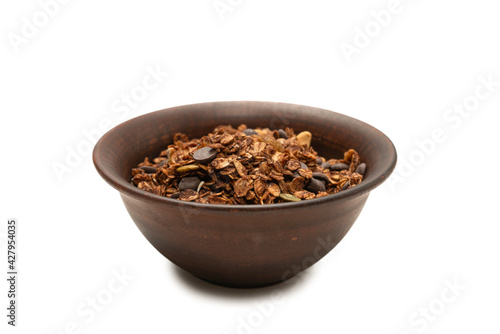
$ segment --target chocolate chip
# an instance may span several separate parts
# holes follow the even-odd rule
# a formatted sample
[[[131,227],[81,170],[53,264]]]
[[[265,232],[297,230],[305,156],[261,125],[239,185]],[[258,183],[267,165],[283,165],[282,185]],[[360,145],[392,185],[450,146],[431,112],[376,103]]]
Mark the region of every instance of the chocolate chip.
[[[325,163],[321,163],[321,166],[325,169],[329,169],[331,166],[332,165],[328,162],[323,162]]]
[[[324,192],[326,191],[325,184],[321,181],[318,180],[312,177],[306,187],[307,190],[316,194],[321,191]]]
[[[196,190],[201,181],[198,177],[185,177],[181,179],[178,186],[179,190],[185,190],[189,189]]]
[[[217,150],[207,146],[208,147],[205,147],[201,148],[194,152],[193,157],[197,162],[204,164],[206,164],[210,162],[215,158],[217,154]]]
[[[243,132],[244,133],[248,136],[254,135],[258,135],[258,134],[255,130],[251,129],[247,129],[243,130]]]
[[[323,162],[324,161],[320,158],[317,158],[316,160],[316,164],[321,165]]]
[[[295,170],[292,174],[293,178],[300,177],[302,176],[296,171]]]
[[[180,195],[180,192],[178,192],[173,194],[169,197],[171,198],[176,199],[178,199]]]
[[[316,172],[312,174],[315,179],[322,181],[326,184],[328,184],[330,181],[327,175],[326,175],[322,173]]]
[[[309,169],[307,165],[305,163],[301,162],[300,163],[301,168],[300,166],[300,168],[307,170]]]
[[[343,186],[342,186],[340,190],[344,190],[348,188],[350,184],[350,182],[348,181],[346,182],[345,182]]]
[[[330,168],[331,171],[339,171],[348,169],[350,167],[347,164],[343,163],[337,163],[330,166]]]
[[[166,164],[167,162],[168,164],[168,159],[166,159],[164,160],[159,163],[159,167],[160,167]]]
[[[361,175],[364,175],[366,171],[366,164],[364,163],[362,163],[356,168],[355,173],[357,173]]]
[[[286,133],[283,129],[279,129],[278,132],[280,138],[288,139],[288,137]]]
[[[143,170],[147,173],[156,173],[156,168],[151,166],[141,166],[143,167],[138,167]]]

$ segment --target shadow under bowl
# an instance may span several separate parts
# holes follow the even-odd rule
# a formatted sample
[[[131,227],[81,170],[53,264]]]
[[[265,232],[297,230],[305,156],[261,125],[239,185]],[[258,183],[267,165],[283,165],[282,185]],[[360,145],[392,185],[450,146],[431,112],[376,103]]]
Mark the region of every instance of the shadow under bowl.
[[[282,282],[314,264],[336,246],[349,230],[359,215],[371,191],[387,179],[396,164],[396,151],[391,141],[382,132],[363,122],[341,114],[322,109],[299,105],[271,102],[238,101],[204,103],[174,107],[146,114],[122,123],[105,134],[94,147],[93,160],[98,173],[113,187],[119,191],[126,208],[136,225],[147,239],[158,251],[175,264],[198,277],[216,284],[233,287],[258,287]],[[293,128],[296,133],[306,130],[313,134],[312,147],[325,158],[340,158],[349,147],[355,149],[367,166],[365,177],[361,183],[340,193],[306,201],[265,205],[217,205],[186,202],[159,196],[141,190],[130,184],[131,169],[146,157],[154,158],[171,143],[174,134],[180,132],[188,134],[192,138],[199,138],[223,123],[237,126],[243,123],[252,128],[257,127],[282,128],[286,126]]]

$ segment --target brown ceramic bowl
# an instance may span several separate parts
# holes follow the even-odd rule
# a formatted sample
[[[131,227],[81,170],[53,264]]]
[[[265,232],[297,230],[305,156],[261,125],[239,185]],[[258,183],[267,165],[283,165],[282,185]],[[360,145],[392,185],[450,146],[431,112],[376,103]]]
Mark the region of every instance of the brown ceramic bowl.
[[[368,124],[335,112],[306,106],[281,103],[240,101],[205,103],[174,107],[147,114],[122,123],[105,134],[96,145],[93,154],[94,163],[99,174],[113,187],[118,190],[131,217],[142,233],[157,250],[175,264],[200,278],[220,285],[236,287],[255,287],[278,283],[309,267],[323,257],[344,237],[359,215],[371,190],[385,181],[394,168],[396,161],[396,151],[391,141],[382,133]],[[159,196],[140,190],[129,183],[132,168],[142,161],[145,156],[153,158],[170,143],[175,132],[183,132],[193,138],[202,136],[221,124],[237,125],[244,123],[251,127],[262,127],[279,128],[285,126],[291,127],[297,132],[308,130],[313,134],[312,146],[325,158],[341,157],[344,151],[350,148],[356,149],[367,166],[365,179],[357,186],[334,195],[305,201],[267,205],[214,205],[180,201]]]

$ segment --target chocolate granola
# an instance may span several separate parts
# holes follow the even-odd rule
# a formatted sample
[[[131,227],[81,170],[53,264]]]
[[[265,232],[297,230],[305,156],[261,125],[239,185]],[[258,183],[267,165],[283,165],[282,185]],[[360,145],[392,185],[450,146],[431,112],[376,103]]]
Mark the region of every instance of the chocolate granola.
[[[174,135],[172,144],[151,161],[147,157],[133,169],[131,183],[141,189],[158,195],[180,200],[214,204],[268,204],[306,200],[334,194],[355,186],[362,181],[366,170],[366,164],[361,162],[358,154],[353,148],[345,152],[341,159],[326,159],[319,156],[311,146],[312,133],[305,131],[295,134],[292,128],[273,130],[266,128],[249,129],[243,124],[236,129],[228,125],[220,125],[212,132],[198,139],[190,139],[187,135],[180,133]]]

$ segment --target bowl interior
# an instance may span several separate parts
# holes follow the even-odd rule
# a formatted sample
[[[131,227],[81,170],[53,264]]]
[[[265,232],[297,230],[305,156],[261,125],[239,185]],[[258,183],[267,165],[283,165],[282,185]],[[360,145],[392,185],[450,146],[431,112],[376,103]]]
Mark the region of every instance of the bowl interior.
[[[296,133],[307,130],[313,134],[312,145],[318,153],[328,159],[342,157],[345,150],[352,148],[358,151],[362,160],[368,165],[365,179],[356,187],[332,196],[341,197],[361,191],[369,191],[384,181],[393,170],[396,162],[396,152],[392,143],[383,133],[368,124],[341,114],[317,108],[291,104],[270,102],[239,101],[235,102],[223,102],[203,103],[169,108],[134,118],[117,126],[104,135],[96,145],[94,152],[94,162],[99,173],[108,183],[120,191],[132,196],[153,196],[169,201],[173,200],[147,193],[138,189],[130,184],[131,168],[135,166],[147,156],[151,159],[155,157],[172,142],[173,134],[180,132],[185,133],[191,138],[201,137],[221,124],[229,124],[235,127],[243,123],[251,127],[267,127],[274,129],[292,127]],[[203,204],[191,203],[198,206]]]

